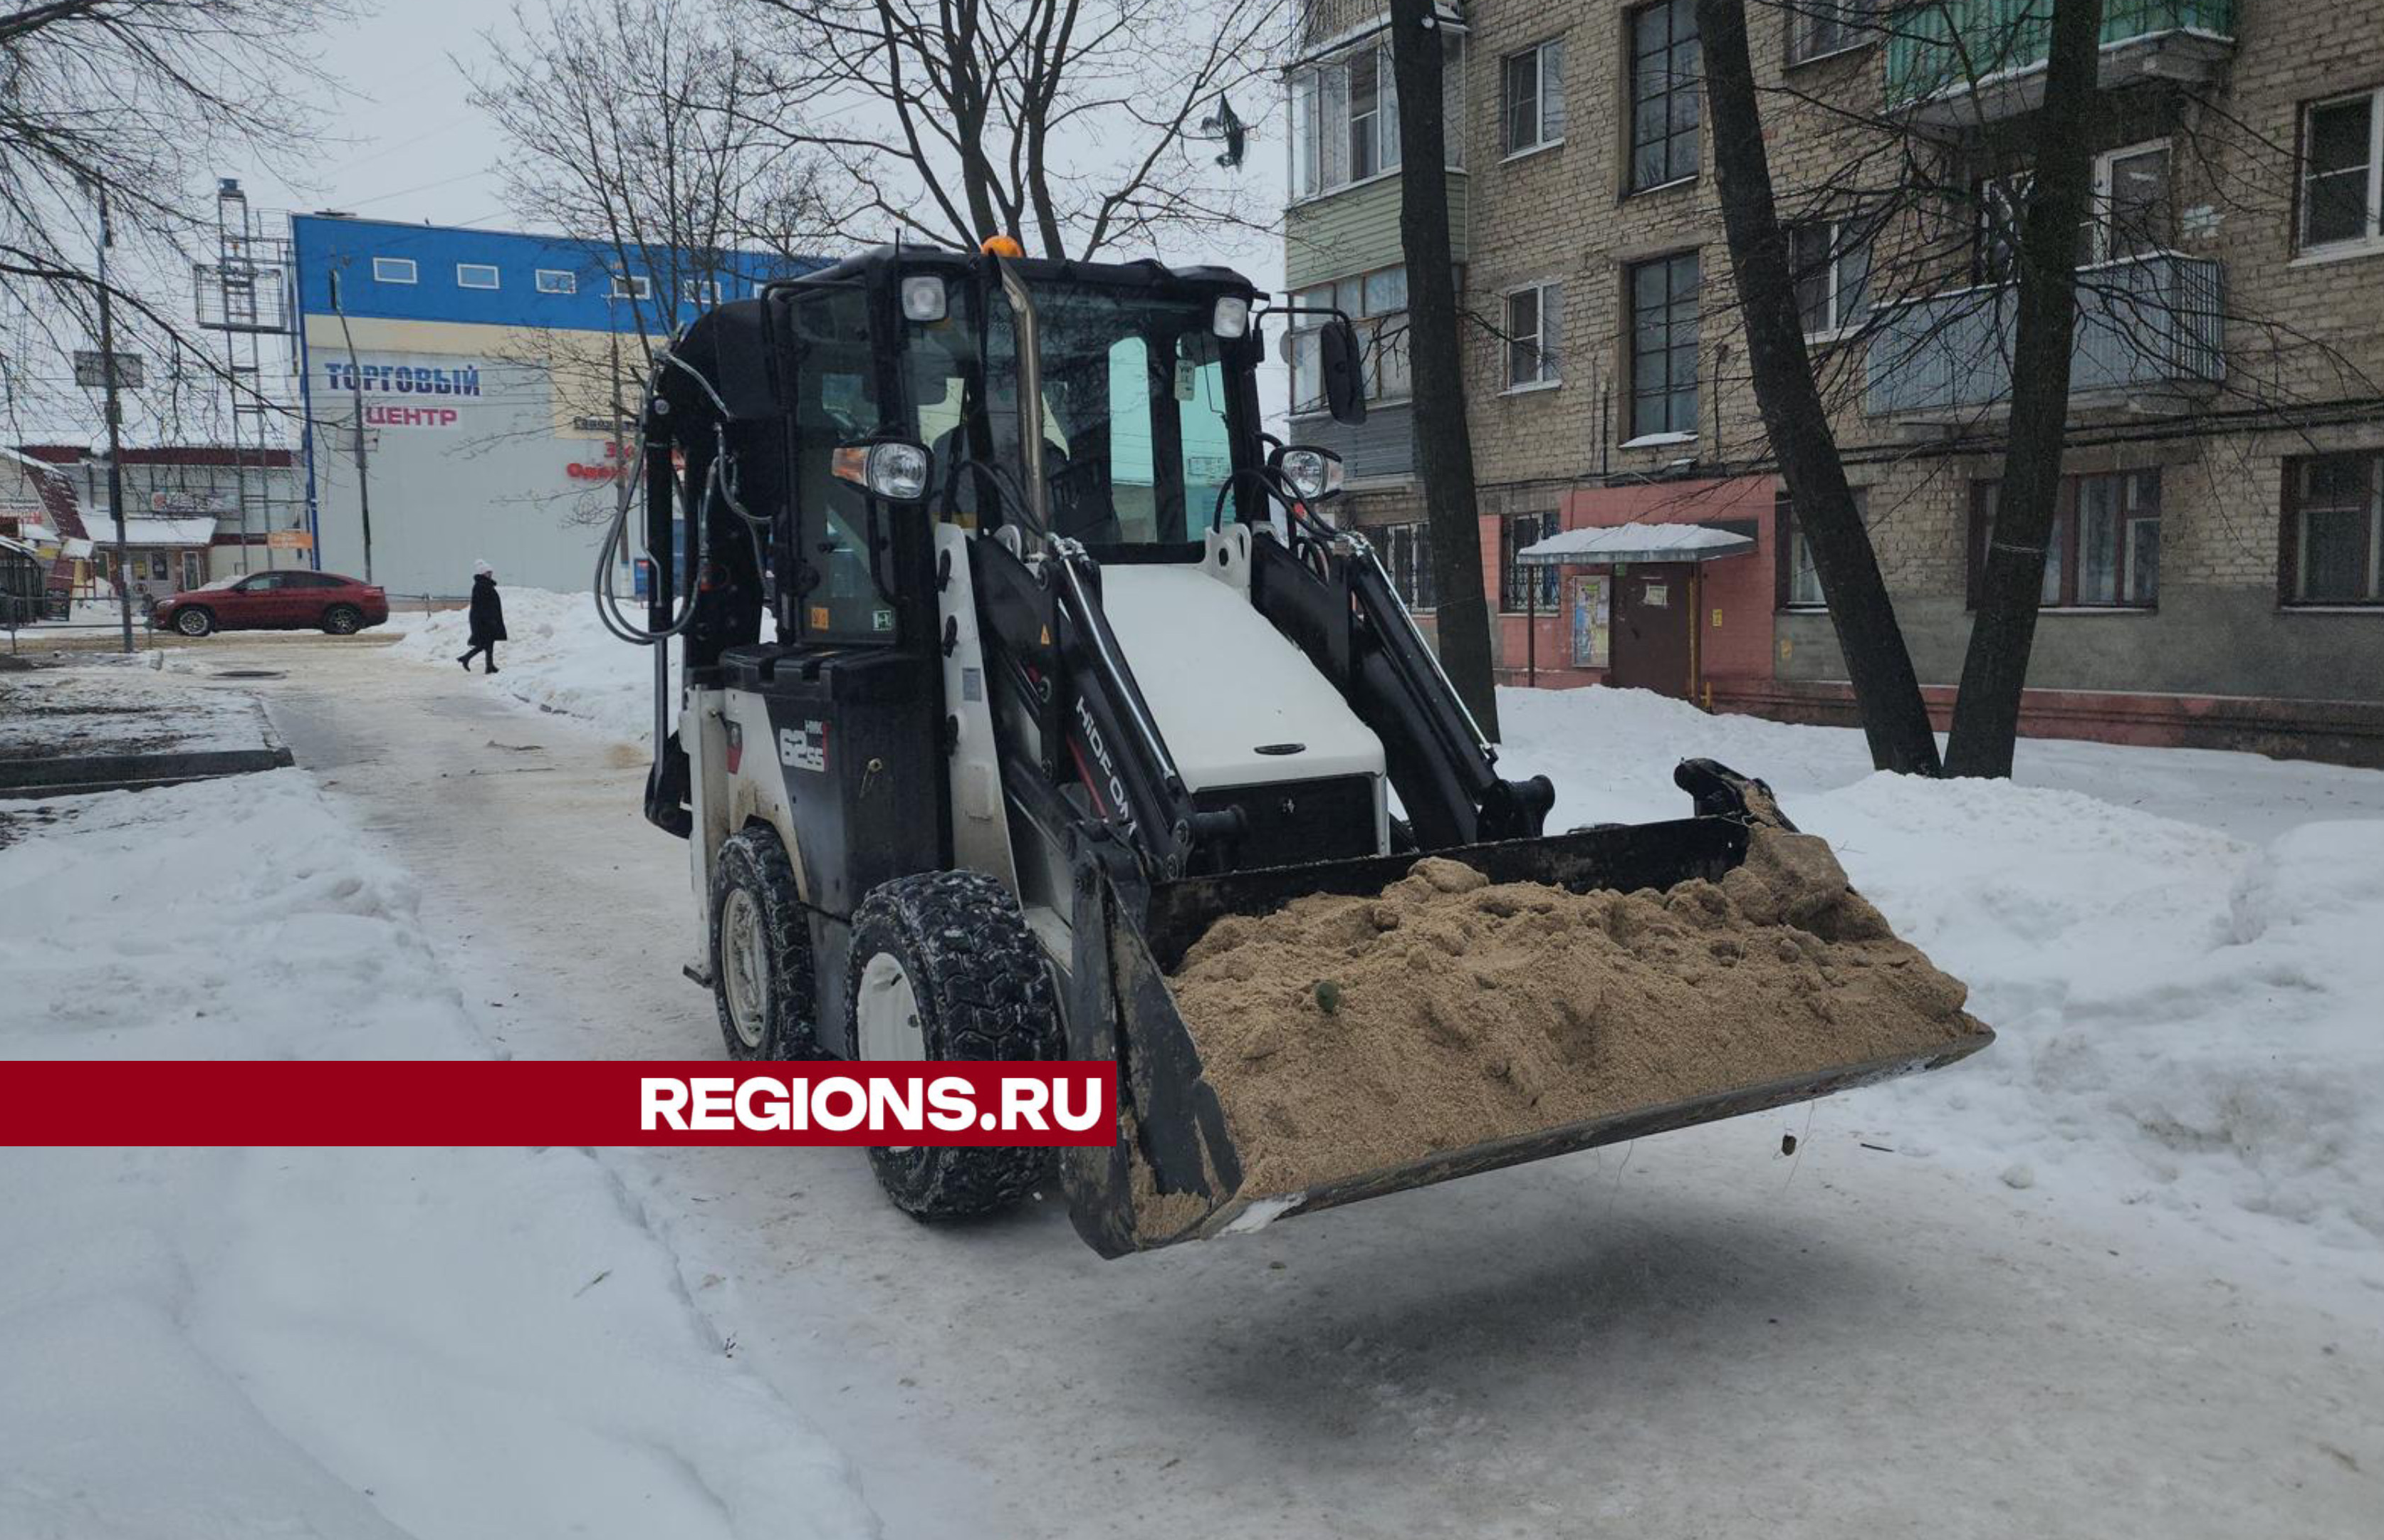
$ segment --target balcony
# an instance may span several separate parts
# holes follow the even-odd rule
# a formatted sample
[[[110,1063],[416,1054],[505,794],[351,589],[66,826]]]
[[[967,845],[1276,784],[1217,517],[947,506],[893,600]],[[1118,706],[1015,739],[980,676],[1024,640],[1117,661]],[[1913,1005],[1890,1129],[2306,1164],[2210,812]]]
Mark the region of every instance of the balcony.
[[[2080,270],[2079,317],[2073,339],[2071,400],[2074,407],[2129,405],[2153,410],[2171,409],[2212,393],[2226,379],[2221,263],[2156,252]],[[1873,321],[1867,357],[1865,410],[1869,416],[1918,422],[1968,422],[1994,416],[2008,404],[2018,311],[2016,289],[2003,283],[1954,291],[1882,307]]]
[[[1404,481],[1415,474],[1411,405],[1407,401],[1372,405],[1365,424],[1347,426],[1322,414],[1294,417],[1285,437],[1290,442],[1330,450],[1341,456],[1346,478],[1355,488]]]
[[[2053,0],[1927,0],[1896,10],[1886,55],[1886,105],[1920,125],[1950,129],[2017,116],[2042,105]],[[2205,81],[2216,78],[2234,51],[2236,0],[2107,0],[2102,30],[2099,82],[2105,90],[2147,80]]]

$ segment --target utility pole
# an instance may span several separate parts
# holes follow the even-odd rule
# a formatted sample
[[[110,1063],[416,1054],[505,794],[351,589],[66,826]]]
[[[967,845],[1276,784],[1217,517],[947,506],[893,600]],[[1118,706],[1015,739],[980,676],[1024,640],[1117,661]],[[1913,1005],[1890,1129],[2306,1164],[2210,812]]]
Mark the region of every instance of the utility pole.
[[[113,343],[112,299],[108,278],[107,253],[113,242],[105,182],[95,185],[99,225],[97,262],[98,308],[107,451],[108,503],[116,533],[117,569],[123,651],[129,654],[134,651],[130,587],[130,577],[128,535],[122,505],[120,455],[118,364]]]
[[[359,511],[363,543],[365,581],[368,586],[373,580],[373,545],[369,509],[367,444],[362,401],[360,369],[352,332],[341,298],[341,270],[335,267],[329,274],[331,302],[341,322],[349,360],[353,407],[354,450],[358,472]],[[320,551],[315,553],[319,566]]]

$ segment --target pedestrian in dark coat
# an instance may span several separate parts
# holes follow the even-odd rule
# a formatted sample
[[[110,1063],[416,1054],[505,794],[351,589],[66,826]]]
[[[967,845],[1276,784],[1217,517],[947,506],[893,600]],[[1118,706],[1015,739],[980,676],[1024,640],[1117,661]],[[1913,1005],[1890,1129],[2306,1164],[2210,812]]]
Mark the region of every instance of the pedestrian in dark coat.
[[[498,671],[494,659],[494,645],[508,639],[501,600],[491,566],[485,560],[476,564],[474,584],[469,602],[469,649],[457,659],[467,673],[472,657],[485,653],[484,674],[492,675]]]

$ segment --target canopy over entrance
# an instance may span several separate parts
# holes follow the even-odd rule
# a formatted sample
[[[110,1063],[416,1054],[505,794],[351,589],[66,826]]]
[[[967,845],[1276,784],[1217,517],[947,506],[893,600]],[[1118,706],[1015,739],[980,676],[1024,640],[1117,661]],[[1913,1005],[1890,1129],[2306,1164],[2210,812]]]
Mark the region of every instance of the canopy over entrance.
[[[1702,563],[1753,551],[1757,543],[1751,536],[1695,524],[1632,522],[1615,526],[1572,529],[1550,536],[1514,553],[1518,565],[1556,566],[1608,564]]]

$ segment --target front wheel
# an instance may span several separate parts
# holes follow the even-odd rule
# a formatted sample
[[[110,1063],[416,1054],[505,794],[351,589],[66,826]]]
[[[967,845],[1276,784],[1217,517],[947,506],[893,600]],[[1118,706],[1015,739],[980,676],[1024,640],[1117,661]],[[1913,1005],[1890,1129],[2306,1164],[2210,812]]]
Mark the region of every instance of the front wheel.
[[[215,628],[215,621],[211,613],[202,608],[192,607],[180,610],[174,617],[174,628],[184,637],[197,639],[209,635]]]
[[[322,617],[321,628],[329,635],[343,636],[354,634],[360,627],[362,620],[361,612],[352,605],[339,604],[329,608]]]
[[[872,890],[854,917],[847,1001],[854,1059],[960,1061],[1045,1060],[1058,1057],[1059,1033],[1049,973],[1015,900],[998,882],[978,873],[945,871],[896,878]],[[878,1181],[897,1206],[923,1220],[990,1214],[1021,1202],[1047,1180],[1052,1162],[1048,1148],[913,1147],[870,1149]]]
[[[710,959],[719,1023],[727,1054],[736,1061],[816,1059],[813,958],[808,919],[798,896],[790,862],[776,832],[763,825],[739,831],[725,840],[715,859],[711,886]]]

